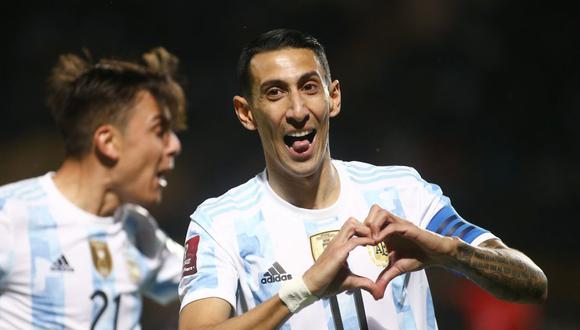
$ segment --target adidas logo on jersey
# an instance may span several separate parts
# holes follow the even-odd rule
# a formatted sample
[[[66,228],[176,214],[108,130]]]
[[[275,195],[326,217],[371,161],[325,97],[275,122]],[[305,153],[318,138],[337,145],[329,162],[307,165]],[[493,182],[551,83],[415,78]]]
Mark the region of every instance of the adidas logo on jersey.
[[[64,255],[62,255],[52,264],[50,269],[54,271],[67,271],[72,272],[75,270],[70,265],[68,261]]]
[[[272,267],[269,268],[267,272],[265,272],[261,280],[262,285],[263,284],[277,282],[285,281],[290,280],[292,279],[292,275],[287,273],[278,262],[274,262],[272,266]]]

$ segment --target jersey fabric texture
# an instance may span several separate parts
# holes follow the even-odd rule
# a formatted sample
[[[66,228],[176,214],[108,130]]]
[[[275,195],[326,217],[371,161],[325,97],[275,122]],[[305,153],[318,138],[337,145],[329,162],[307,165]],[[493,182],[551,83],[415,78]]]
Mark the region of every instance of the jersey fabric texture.
[[[138,329],[142,306],[141,293],[163,304],[176,299],[183,257],[183,248],[165,235],[145,209],[135,205],[124,205],[111,217],[99,217],[86,212],[74,205],[59,192],[52,179],[53,172],[43,176],[13,183],[0,188],[0,329]]]
[[[193,301],[209,297],[218,297],[230,303],[238,315],[267,300],[277,293],[282,283],[296,276],[302,276],[332,237],[328,234],[336,232],[350,216],[363,221],[374,203],[419,226],[443,235],[457,236],[474,245],[494,237],[491,233],[464,220],[453,209],[448,198],[443,195],[439,187],[425,182],[413,168],[398,166],[379,167],[359,162],[344,162],[333,159],[332,163],[339,173],[341,190],[337,202],[325,209],[302,209],[289,204],[273,192],[268,184],[265,171],[244,184],[232,189],[220,197],[205,200],[192,215],[186,239],[186,253],[180,290],[181,308]],[[362,291],[362,305],[369,329],[437,329],[428,282],[424,270],[398,276],[388,286],[383,299],[376,302],[368,292]],[[329,298],[323,299],[307,307],[291,317],[282,325],[282,329],[335,329]],[[349,254],[348,265],[354,273],[374,280],[383,268],[373,261],[374,248],[358,247]],[[337,295],[340,317],[345,329],[359,329],[359,323],[354,294],[348,292]]]

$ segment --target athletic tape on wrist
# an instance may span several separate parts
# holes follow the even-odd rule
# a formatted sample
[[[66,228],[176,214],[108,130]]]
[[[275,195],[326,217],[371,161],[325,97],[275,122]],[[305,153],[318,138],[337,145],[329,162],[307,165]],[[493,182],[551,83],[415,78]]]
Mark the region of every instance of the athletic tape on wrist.
[[[304,282],[302,277],[295,278],[291,280],[284,282],[280,289],[278,294],[280,298],[285,304],[289,309],[291,313],[296,313],[303,308],[311,304],[319,299],[319,298],[312,294],[307,287]]]

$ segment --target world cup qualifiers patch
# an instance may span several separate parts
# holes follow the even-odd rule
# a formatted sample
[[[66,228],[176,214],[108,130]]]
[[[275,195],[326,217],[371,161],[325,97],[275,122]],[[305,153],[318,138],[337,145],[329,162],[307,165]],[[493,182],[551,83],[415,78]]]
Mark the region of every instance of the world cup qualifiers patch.
[[[197,254],[200,238],[201,237],[197,235],[192,237],[186,242],[185,247],[185,252],[183,264],[183,271],[182,269],[183,276],[187,276],[195,274],[197,272],[197,268],[196,264],[197,260]]]

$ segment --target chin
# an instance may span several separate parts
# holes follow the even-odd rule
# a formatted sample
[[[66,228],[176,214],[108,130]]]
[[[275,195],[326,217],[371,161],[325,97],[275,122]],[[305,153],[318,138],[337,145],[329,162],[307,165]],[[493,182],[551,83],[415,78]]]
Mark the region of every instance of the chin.
[[[308,162],[303,163],[293,164],[295,166],[288,166],[287,165],[286,170],[291,176],[296,177],[302,178],[309,177],[314,175],[320,170],[321,166],[321,164],[312,164]]]
[[[138,204],[145,207],[150,207],[155,206],[161,203],[162,198],[160,192],[159,194],[151,196],[140,198]]]

